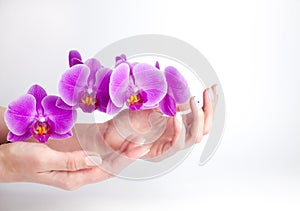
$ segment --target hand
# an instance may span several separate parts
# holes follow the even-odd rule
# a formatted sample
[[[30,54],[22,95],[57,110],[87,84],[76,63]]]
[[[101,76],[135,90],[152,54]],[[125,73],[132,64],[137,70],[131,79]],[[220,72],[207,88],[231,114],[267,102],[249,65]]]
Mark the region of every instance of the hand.
[[[172,155],[178,151],[191,146],[196,143],[198,143],[202,140],[203,136],[209,133],[212,127],[213,113],[214,108],[218,100],[218,96],[216,93],[216,84],[211,87],[214,96],[212,102],[209,98],[207,88],[203,93],[203,108],[198,108],[192,97],[186,104],[178,105],[178,111],[175,117],[169,117],[163,116],[157,109],[138,111],[122,110],[110,123],[109,131],[105,133],[105,140],[113,149],[118,150],[122,142],[122,137],[126,137],[131,134],[138,136],[142,136],[146,139],[146,143],[144,143],[150,147],[149,153],[142,158],[151,161],[160,161]],[[189,108],[191,112],[184,114]],[[112,139],[108,138],[110,137],[115,137]]]
[[[107,155],[101,159],[98,154],[81,151],[65,152],[60,152],[52,149],[48,146],[40,143],[20,142],[5,144],[0,146],[0,182],[31,182],[44,184],[62,188],[68,190],[72,190],[86,184],[97,182],[110,178],[127,166],[132,162],[145,154],[149,149],[145,146],[138,146],[126,140],[125,140],[118,152],[107,153]],[[52,142],[58,142],[61,140],[55,140]],[[72,140],[69,140],[72,146]]]
[[[203,136],[208,134],[211,130],[213,118],[213,111],[216,105],[218,100],[218,96],[216,92],[216,85],[212,85],[211,89],[213,93],[213,98],[211,101],[208,92],[210,90],[206,89],[203,93],[203,107],[198,109],[196,103],[192,97],[187,104],[178,106],[178,112],[174,117],[170,117],[167,121],[167,126],[165,131],[163,135],[156,141],[151,145],[150,150],[143,158],[148,160],[157,162],[167,158],[173,155],[178,151],[192,146],[193,144],[198,143],[202,140]],[[192,112],[185,114],[180,115],[180,111],[184,111],[188,109]]]
[[[150,110],[136,111],[124,110],[117,115],[114,119],[103,124],[77,124],[75,128],[79,137],[80,143],[76,141],[62,140],[57,142],[51,141],[47,143],[51,148],[61,151],[71,151],[83,149],[96,152],[104,156],[114,151],[118,152],[123,144],[125,139],[130,142],[136,143],[138,139],[129,138],[133,135],[136,137],[144,137],[146,142],[144,146],[150,148],[150,151],[142,158],[151,161],[159,161],[171,156],[178,151],[186,148],[200,142],[203,136],[209,133],[212,125],[213,115],[213,109],[217,103],[218,97],[216,93],[216,85],[211,87],[214,96],[211,102],[208,95],[208,89],[203,92],[203,107],[198,109],[192,97],[187,104],[178,106],[178,112],[175,117],[166,117],[156,110]],[[183,114],[179,113],[189,109],[191,113]],[[138,142],[142,142],[140,138]]]

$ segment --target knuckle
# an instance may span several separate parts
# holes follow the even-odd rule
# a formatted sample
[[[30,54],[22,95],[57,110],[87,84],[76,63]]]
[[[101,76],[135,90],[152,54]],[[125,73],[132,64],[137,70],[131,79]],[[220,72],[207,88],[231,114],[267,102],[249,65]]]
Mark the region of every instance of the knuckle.
[[[75,160],[70,157],[68,157],[66,161],[66,169],[73,170],[74,171],[78,169],[78,166]]]

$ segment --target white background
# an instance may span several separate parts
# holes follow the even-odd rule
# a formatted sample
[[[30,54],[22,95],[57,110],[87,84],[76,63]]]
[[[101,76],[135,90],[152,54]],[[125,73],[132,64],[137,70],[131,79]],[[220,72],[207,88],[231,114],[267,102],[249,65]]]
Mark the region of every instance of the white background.
[[[227,108],[227,120],[225,133],[218,151],[211,161],[202,167],[196,166],[199,159],[198,145],[187,160],[179,167],[172,172],[160,178],[144,181],[131,181],[115,179],[96,184],[89,185],[73,192],[69,192],[46,186],[34,184],[0,184],[0,210],[165,210],[300,210],[300,145],[299,132],[300,103],[298,91],[300,87],[300,41],[300,2],[296,0],[268,0],[247,1],[243,0],[211,1],[166,1],[159,0],[143,1],[139,0],[131,1],[32,1],[0,0],[0,104],[4,106],[27,90],[31,84],[38,82],[44,86],[49,93],[56,94],[58,80],[67,67],[67,54],[70,49],[78,49],[85,59],[92,56],[108,44],[132,35],[151,33],[170,35],[186,41],[198,49],[209,61],[216,71],[223,86]]]

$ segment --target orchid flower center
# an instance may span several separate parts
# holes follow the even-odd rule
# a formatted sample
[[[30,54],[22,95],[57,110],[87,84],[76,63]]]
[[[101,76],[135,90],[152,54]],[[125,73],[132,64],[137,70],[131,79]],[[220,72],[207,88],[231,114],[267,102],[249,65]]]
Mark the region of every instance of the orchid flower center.
[[[143,106],[141,105],[145,102],[144,101],[141,94],[139,93],[135,94],[130,94],[129,98],[127,100],[127,104],[129,107],[134,106]]]
[[[38,136],[42,136],[49,135],[50,131],[50,125],[46,122],[45,118],[41,118],[37,120],[33,125],[33,130],[34,134]]]
[[[82,95],[81,100],[81,101],[84,105],[88,106],[91,106],[96,107],[96,97],[94,92],[90,89],[89,89]]]

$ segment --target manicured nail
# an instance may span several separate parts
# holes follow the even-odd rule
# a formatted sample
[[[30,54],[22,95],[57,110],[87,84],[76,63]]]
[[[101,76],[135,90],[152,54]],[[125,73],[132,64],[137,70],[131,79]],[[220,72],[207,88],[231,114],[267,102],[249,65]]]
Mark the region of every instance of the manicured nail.
[[[101,164],[102,164],[102,158],[99,156],[89,156],[85,158],[86,165],[89,166],[97,166]]]

